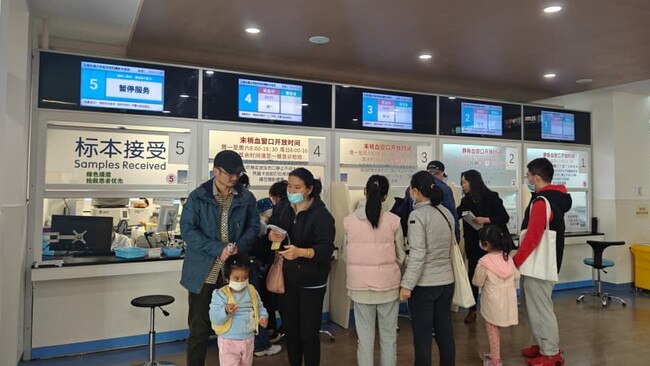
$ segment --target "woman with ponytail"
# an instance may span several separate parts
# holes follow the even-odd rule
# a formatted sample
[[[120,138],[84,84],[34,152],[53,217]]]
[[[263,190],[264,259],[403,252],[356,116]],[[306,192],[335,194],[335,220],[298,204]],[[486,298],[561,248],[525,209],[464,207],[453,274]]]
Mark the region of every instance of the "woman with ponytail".
[[[345,241],[342,259],[346,262],[348,295],[354,302],[354,317],[358,337],[357,356],[357,364],[361,366],[373,366],[375,326],[379,318],[380,356],[382,366],[396,366],[397,330],[399,288],[401,276],[401,267],[405,261],[404,240],[399,217],[389,211],[388,207],[384,205],[389,189],[389,183],[386,177],[379,175],[373,175],[368,179],[364,192],[366,200],[360,204],[357,210],[344,218]]]
[[[415,201],[414,210],[409,214],[408,225],[409,261],[401,282],[400,301],[408,300],[412,323],[415,354],[415,365],[431,365],[432,330],[435,330],[435,340],[439,349],[439,366],[455,366],[455,344],[450,311],[454,288],[454,276],[450,257],[451,243],[455,224],[452,213],[442,205],[443,192],[434,184],[434,178],[426,171],[420,171],[413,175],[410,184],[410,196]]]
[[[281,242],[282,246],[278,253],[284,258],[283,269],[285,284],[285,293],[280,296],[280,306],[289,362],[291,366],[315,366],[320,364],[320,343],[319,334],[321,323],[323,302],[330,269],[330,262],[334,246],[335,227],[333,217],[320,198],[322,187],[320,180],[316,179],[310,171],[304,168],[297,168],[289,174],[287,188],[287,198],[281,200],[273,211],[269,224],[275,225],[286,231],[286,235],[273,230],[269,231],[268,237],[271,242]]]

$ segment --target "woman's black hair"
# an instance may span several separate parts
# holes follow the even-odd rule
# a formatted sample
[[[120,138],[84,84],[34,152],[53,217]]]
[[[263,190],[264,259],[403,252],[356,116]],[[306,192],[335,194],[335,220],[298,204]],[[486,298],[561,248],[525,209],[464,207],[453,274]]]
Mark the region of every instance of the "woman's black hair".
[[[480,202],[485,196],[490,191],[485,184],[482,178],[481,173],[475,170],[468,170],[460,174],[468,182],[470,186],[470,190],[469,195],[474,202]]]
[[[514,244],[510,235],[499,226],[494,224],[490,224],[484,226],[479,232],[479,242],[486,242],[493,246],[494,248],[503,252],[503,257],[507,262],[510,251],[514,248]]]
[[[365,187],[367,199],[365,209],[365,213],[373,228],[377,228],[378,226],[382,208],[382,202],[384,197],[387,196],[389,188],[389,183],[387,177],[380,175],[372,175],[368,180]]]
[[[273,183],[269,189],[269,196],[276,197],[280,197],[280,199],[286,198],[287,196],[287,187],[288,183],[287,180],[283,180]]]
[[[413,175],[411,179],[410,186],[412,188],[418,189],[419,192],[430,200],[432,206],[438,206],[442,202],[443,194],[442,190],[438,187],[435,184],[433,176],[427,171],[419,171]]]
[[[300,178],[304,183],[307,188],[313,187],[312,191],[309,195],[310,198],[319,197],[322,190],[322,184],[319,179],[315,179],[312,173],[308,170],[304,168],[300,167],[295,169],[289,173],[289,177],[294,176]]]
[[[240,253],[229,256],[224,263],[224,276],[227,280],[230,276],[230,275],[234,269],[244,270],[250,273],[251,264],[250,260],[247,255]]]

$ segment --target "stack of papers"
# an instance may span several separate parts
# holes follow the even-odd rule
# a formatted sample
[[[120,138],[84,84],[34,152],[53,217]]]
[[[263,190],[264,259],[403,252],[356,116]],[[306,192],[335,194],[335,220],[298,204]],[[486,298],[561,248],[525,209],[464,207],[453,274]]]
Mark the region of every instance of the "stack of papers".
[[[476,223],[474,220],[477,217],[470,211],[464,211],[462,214],[462,219],[466,222],[476,230],[479,230],[483,228],[483,224]]]

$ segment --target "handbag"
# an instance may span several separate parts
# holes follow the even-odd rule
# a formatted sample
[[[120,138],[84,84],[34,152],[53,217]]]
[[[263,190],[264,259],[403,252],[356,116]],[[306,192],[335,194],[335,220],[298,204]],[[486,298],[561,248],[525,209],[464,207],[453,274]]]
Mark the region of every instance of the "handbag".
[[[284,258],[276,252],[274,261],[270,268],[266,278],[266,282],[267,290],[272,293],[279,294],[285,294],[285,284],[283,272],[283,264]]]
[[[539,279],[557,282],[558,278],[556,247],[557,232],[549,228],[551,209],[549,201],[544,196],[539,196],[545,201],[546,207],[546,226],[539,244],[520,266],[519,270],[522,275]],[[520,235],[520,243],[523,241],[528,229],[523,229]],[[531,210],[533,205],[529,206],[529,216]]]
[[[450,257],[452,265],[454,280],[454,292],[452,300],[452,304],[465,308],[470,308],[476,304],[472,291],[469,279],[468,274],[460,248],[456,241],[454,230],[447,218],[438,207],[435,207],[446,220],[450,229]]]

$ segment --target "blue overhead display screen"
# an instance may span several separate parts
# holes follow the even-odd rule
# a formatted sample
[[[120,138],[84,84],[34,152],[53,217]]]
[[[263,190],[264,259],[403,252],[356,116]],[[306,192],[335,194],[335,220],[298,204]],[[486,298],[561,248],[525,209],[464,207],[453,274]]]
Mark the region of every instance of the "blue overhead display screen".
[[[574,115],[570,113],[566,113],[546,111],[541,111],[541,121],[542,125],[541,127],[542,139],[569,141],[575,141],[575,122]]]
[[[163,112],[164,107],[164,90],[165,74],[164,70],[122,65],[88,62],[81,61],[81,76],[80,105],[86,107]]]
[[[245,118],[286,121],[289,122],[302,122],[302,111],[303,107],[302,98],[302,86],[292,84],[246,79],[239,79],[239,100],[238,117]]]
[[[413,103],[413,98],[409,97],[365,92],[363,94],[363,127],[384,128],[412,131]]]
[[[466,134],[471,134],[497,136],[502,136],[503,115],[501,106],[473,103],[462,102],[461,105],[461,133]]]

